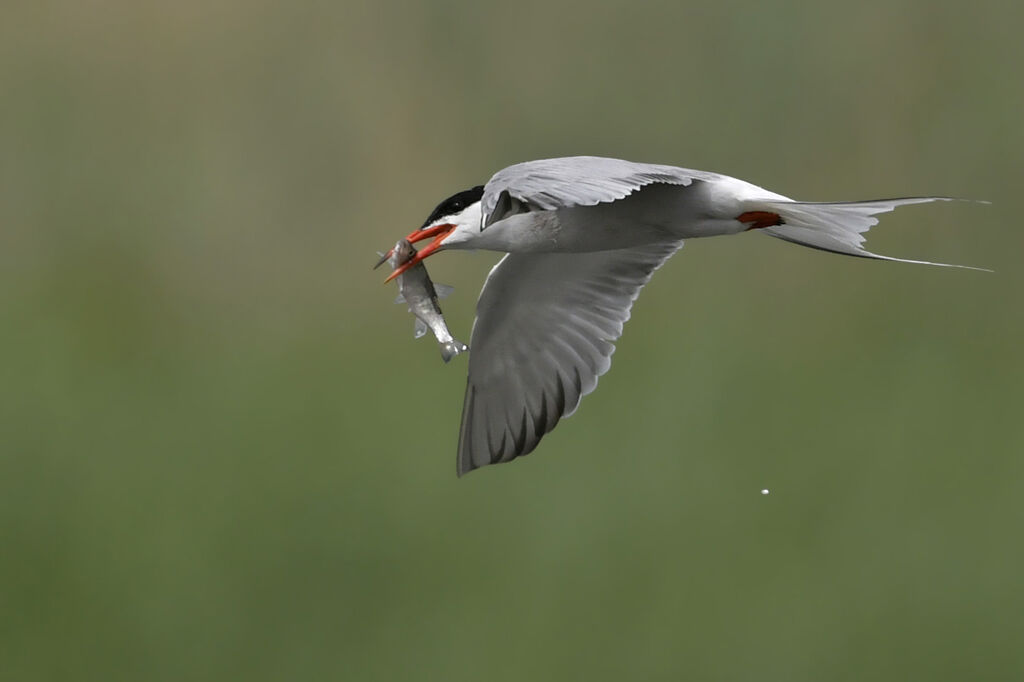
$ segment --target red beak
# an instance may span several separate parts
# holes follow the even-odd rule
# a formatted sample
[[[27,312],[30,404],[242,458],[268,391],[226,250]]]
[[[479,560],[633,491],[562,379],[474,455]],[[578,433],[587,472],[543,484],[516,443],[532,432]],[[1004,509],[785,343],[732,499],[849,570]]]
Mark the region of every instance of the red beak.
[[[418,263],[439,249],[442,241],[456,229],[455,224],[442,224],[411,233],[406,239],[412,243],[433,237],[433,241],[421,249],[409,260],[398,267],[386,278],[385,282],[390,281]],[[378,265],[388,259],[394,253],[392,248],[381,260]]]

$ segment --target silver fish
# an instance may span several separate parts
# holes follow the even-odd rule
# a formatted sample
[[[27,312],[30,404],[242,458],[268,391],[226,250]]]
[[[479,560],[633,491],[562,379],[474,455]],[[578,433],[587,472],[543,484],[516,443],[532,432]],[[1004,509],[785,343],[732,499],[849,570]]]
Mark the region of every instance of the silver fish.
[[[414,332],[415,338],[419,338],[425,334],[428,329],[432,331],[438,342],[442,358],[446,363],[459,354],[468,350],[466,345],[452,337],[447,327],[437,298],[451,294],[452,288],[444,285],[434,285],[422,261],[407,270],[396,278],[400,293],[395,303],[406,303],[409,309],[417,318]],[[394,270],[415,256],[416,250],[407,239],[401,239],[395,246],[390,255],[382,255],[382,263],[385,259]]]

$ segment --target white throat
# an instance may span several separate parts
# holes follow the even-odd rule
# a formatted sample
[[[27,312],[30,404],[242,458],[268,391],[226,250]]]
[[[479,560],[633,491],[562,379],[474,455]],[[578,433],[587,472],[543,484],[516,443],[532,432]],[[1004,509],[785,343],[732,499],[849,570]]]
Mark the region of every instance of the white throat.
[[[451,248],[460,248],[460,245],[471,241],[480,236],[482,223],[481,216],[481,202],[475,202],[456,214],[450,215],[437,220],[433,225],[450,224],[457,226],[443,241],[441,246]],[[467,244],[464,248],[475,248]]]

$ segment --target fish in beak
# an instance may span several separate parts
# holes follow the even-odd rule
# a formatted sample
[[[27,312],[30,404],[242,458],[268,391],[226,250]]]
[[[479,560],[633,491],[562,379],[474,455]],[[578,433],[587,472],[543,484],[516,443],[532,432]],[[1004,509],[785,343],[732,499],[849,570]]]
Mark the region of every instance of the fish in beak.
[[[386,278],[385,282],[390,281],[418,263],[439,249],[442,241],[454,231],[456,227],[454,224],[441,224],[413,232],[405,238],[411,243],[431,238],[434,238],[430,243],[422,248],[410,259],[393,270],[391,274]],[[375,269],[384,263],[392,256],[394,248],[383,255],[374,267]]]

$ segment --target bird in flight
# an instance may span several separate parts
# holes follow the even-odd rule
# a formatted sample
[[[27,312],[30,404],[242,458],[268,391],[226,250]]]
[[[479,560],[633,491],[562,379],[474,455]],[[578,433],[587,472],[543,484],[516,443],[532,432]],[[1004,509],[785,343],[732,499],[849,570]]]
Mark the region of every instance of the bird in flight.
[[[845,255],[893,261],[942,265],[875,254],[863,249],[864,233],[879,221],[875,216],[904,205],[950,200],[945,197],[919,197],[831,203],[799,202],[738,179],[717,173],[607,158],[582,156],[529,161],[501,169],[485,184],[455,194],[440,203],[420,228],[406,238],[411,242],[430,240],[414,258],[392,271],[390,280],[437,251],[452,249],[483,249],[507,253],[488,274],[477,305],[471,337],[468,373],[457,452],[458,476],[485,465],[506,462],[532,452],[563,417],[570,416],[610,366],[612,354],[635,299],[654,272],[690,238],[737,234],[754,229],[793,243]]]

